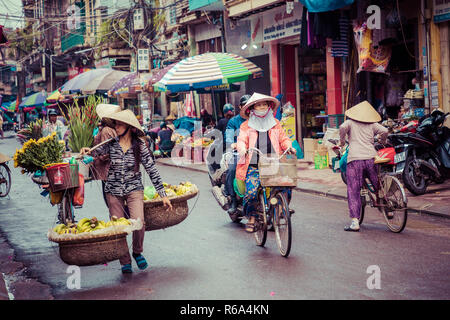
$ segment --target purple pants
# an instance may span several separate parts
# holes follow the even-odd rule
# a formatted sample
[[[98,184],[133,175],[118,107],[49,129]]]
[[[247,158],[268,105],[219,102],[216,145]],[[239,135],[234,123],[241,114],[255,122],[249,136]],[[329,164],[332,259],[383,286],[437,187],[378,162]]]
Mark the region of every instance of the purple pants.
[[[376,192],[379,190],[379,184],[378,180],[377,167],[374,163],[374,159],[369,159],[367,160],[354,160],[347,164],[346,175],[347,173],[347,191],[349,211],[350,218],[355,218],[359,219],[360,217],[361,204],[360,191],[363,185],[363,179],[368,177]]]

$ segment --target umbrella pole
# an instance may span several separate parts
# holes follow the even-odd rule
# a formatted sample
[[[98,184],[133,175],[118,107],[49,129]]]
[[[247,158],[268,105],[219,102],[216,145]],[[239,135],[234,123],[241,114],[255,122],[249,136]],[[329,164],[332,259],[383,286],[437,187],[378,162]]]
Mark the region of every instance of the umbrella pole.
[[[218,121],[217,116],[217,112],[215,102],[214,91],[215,90],[211,89],[212,99],[212,103],[215,117],[216,125]]]

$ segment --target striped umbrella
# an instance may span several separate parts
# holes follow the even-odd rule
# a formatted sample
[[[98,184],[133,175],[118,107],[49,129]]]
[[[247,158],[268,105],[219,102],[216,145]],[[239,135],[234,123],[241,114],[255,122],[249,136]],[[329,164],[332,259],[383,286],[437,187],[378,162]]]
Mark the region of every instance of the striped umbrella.
[[[41,92],[38,92],[25,97],[24,97],[20,105],[19,104],[19,108],[31,107],[35,107],[42,106],[45,104],[46,104],[46,94],[45,94]]]
[[[251,78],[257,78],[262,76],[263,70],[248,60],[235,54],[229,53],[206,53],[184,59],[172,67],[154,86],[158,90],[175,92],[188,91],[210,87],[224,85],[247,80]]]
[[[67,94],[71,93],[80,92],[84,86],[88,84],[91,81],[98,77],[108,73],[110,72],[110,69],[94,69],[87,71],[80,74],[76,76],[68,81],[62,86],[60,90],[62,94]]]

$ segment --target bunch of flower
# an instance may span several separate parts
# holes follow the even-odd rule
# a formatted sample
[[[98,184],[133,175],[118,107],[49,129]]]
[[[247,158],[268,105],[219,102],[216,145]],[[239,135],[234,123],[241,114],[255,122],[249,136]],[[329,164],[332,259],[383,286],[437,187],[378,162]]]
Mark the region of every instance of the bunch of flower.
[[[23,129],[19,131],[18,130],[17,136],[16,134],[18,140],[23,144],[27,141],[31,139],[35,139],[36,140],[42,137],[43,123],[42,119],[38,119],[35,121],[30,123]]]
[[[96,113],[96,106],[103,100],[94,96],[89,96],[84,105],[79,107],[78,100],[74,100],[74,104],[67,106],[67,116],[65,116],[70,130],[69,146],[73,152],[80,152],[81,148],[86,147],[91,147],[94,139],[93,134],[94,129],[98,126],[99,118]]]
[[[57,163],[62,161],[62,156],[65,146],[58,139],[55,131],[52,134],[37,140],[31,139],[24,143],[21,149],[17,149],[14,155],[14,167],[22,167],[22,173],[33,173],[39,170],[43,170],[45,165],[53,163]]]

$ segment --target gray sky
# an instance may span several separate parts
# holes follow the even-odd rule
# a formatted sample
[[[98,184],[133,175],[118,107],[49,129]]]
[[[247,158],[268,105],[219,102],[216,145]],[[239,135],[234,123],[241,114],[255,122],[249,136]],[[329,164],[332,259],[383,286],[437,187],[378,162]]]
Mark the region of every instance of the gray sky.
[[[16,17],[23,17],[22,4],[22,0],[0,0],[0,25],[4,25],[6,27],[13,28],[22,26],[21,20]],[[9,18],[11,19],[5,18],[7,14],[14,16],[14,18]]]

